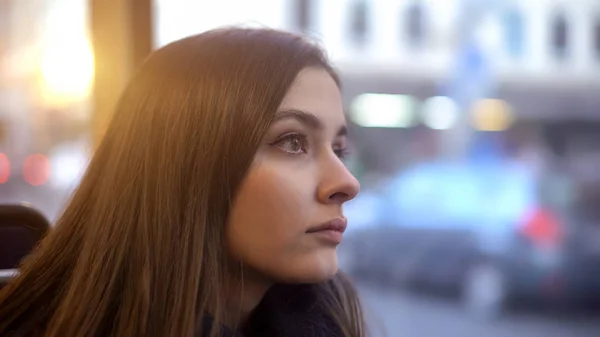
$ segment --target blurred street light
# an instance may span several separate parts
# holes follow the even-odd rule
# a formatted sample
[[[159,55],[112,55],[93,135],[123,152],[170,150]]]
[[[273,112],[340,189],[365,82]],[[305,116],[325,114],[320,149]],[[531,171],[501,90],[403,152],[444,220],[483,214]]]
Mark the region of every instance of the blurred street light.
[[[451,98],[444,96],[430,97],[424,104],[422,110],[423,118],[423,123],[431,129],[440,130],[450,129],[455,126],[459,119],[459,107]]]
[[[405,128],[415,125],[415,115],[416,99],[410,96],[386,94],[371,94],[362,94],[355,98],[350,107],[350,116],[352,121],[358,125],[364,127],[395,128]]]
[[[512,124],[513,118],[512,112],[509,105],[506,101],[498,99],[483,99],[474,103],[470,113],[472,113],[471,118],[472,124],[475,129],[482,131],[504,131]]]

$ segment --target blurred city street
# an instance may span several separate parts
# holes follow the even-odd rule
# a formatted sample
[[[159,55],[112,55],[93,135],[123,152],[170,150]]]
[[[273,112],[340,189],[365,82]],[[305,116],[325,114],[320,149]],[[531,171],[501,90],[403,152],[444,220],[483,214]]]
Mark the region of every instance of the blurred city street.
[[[517,337],[521,336],[534,337],[587,337],[598,336],[600,332],[600,317],[591,315],[583,317],[574,315],[559,314],[544,314],[532,312],[521,312],[510,314],[496,322],[486,323],[467,316],[458,306],[456,302],[423,295],[409,294],[372,284],[359,283],[358,287],[362,297],[368,319],[369,328],[373,337],[425,337]]]
[[[341,268],[350,275],[381,282],[358,282],[372,337],[600,337],[600,314],[589,311],[580,314],[537,303],[543,310],[512,310],[495,320],[476,319],[473,314],[501,313],[510,300],[574,299],[600,306],[600,59],[600,0],[477,1],[457,0],[271,0],[261,6],[252,1],[158,0],[0,0],[0,205],[27,203],[54,223],[77,186],[96,147],[101,140],[125,84],[150,52],[181,38],[225,26],[271,27],[302,35],[323,46],[339,76],[349,138],[345,164],[362,186],[357,197],[343,205],[349,224],[339,251]],[[462,295],[472,314],[458,302],[430,294],[450,290]],[[426,287],[431,293],[412,293],[399,285]]]

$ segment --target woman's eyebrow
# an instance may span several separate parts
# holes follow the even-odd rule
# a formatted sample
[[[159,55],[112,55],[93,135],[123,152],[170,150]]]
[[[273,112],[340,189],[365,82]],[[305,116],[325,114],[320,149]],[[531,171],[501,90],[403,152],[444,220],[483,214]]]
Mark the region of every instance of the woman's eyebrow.
[[[294,119],[298,121],[308,127],[317,130],[321,130],[325,129],[324,122],[315,115],[306,111],[295,109],[286,109],[278,112],[275,116],[274,122],[276,122],[287,119]],[[339,128],[335,136],[347,136],[347,126],[342,124]]]

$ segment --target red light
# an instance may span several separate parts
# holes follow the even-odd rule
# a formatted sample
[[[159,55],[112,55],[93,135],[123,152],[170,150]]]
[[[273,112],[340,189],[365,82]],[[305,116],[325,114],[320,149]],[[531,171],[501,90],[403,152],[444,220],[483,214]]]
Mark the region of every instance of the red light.
[[[50,174],[50,161],[45,155],[41,154],[34,154],[27,157],[24,162],[23,171],[24,180],[33,186],[40,186],[45,184],[49,180]]]
[[[5,183],[9,180],[11,168],[9,159],[8,158],[4,153],[0,153],[0,184],[4,184]]]
[[[522,228],[522,233],[535,243],[545,245],[554,245],[560,242],[562,238],[562,234],[558,220],[549,210],[538,209],[529,214],[529,215],[526,219],[525,224]]]

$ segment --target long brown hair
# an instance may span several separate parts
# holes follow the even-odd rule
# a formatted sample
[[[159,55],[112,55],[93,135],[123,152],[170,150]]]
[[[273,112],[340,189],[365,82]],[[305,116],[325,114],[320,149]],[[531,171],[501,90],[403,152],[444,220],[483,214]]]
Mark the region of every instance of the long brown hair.
[[[201,316],[210,309],[217,323],[225,313],[224,294],[227,290],[228,263],[224,249],[223,234],[233,197],[245,176],[280,103],[300,70],[312,66],[324,68],[337,78],[320,49],[301,37],[273,30],[232,28],[212,31],[180,40],[154,52],[145,62],[125,90],[107,133],[98,148],[79,187],[53,230],[21,268],[21,274],[0,293],[0,336],[40,334],[50,337],[129,336],[181,337],[194,335],[202,321]],[[350,283],[339,277],[321,286],[329,296],[325,301],[346,336],[363,336],[362,317],[357,297]]]

